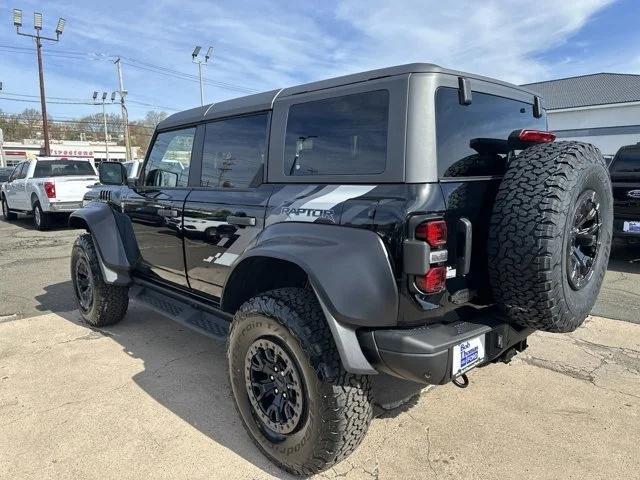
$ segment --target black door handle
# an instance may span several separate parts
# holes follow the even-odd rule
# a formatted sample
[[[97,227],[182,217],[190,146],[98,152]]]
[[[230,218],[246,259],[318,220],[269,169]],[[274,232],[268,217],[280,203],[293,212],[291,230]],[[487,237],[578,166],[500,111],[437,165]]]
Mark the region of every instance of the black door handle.
[[[228,224],[243,226],[256,226],[256,217],[236,216],[228,216],[226,220]]]

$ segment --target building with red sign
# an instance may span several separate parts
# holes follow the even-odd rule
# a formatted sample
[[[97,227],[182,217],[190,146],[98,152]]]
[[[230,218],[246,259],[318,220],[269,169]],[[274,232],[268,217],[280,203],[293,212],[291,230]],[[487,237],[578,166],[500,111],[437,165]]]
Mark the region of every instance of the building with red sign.
[[[82,141],[65,141],[52,139],[50,143],[51,156],[56,157],[77,158],[92,159],[97,163],[107,160],[107,154],[104,142]],[[7,166],[12,166],[23,160],[36,158],[38,156],[44,156],[44,146],[42,140],[35,140],[27,139],[20,142],[4,142],[1,147],[2,151],[1,159],[0,163]],[[108,159],[114,161],[126,161],[126,156],[125,146],[118,146],[115,142],[108,142]],[[139,147],[132,147],[132,156],[135,160],[138,156]]]

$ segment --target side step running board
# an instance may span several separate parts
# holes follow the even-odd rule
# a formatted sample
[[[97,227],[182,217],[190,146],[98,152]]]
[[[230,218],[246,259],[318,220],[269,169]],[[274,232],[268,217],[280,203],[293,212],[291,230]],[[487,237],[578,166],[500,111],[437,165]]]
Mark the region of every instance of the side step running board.
[[[231,317],[223,312],[214,312],[213,309],[188,298],[179,298],[174,294],[170,295],[160,287],[150,286],[146,283],[137,282],[130,288],[130,296],[154,310],[189,328],[216,339],[223,341],[227,339]]]

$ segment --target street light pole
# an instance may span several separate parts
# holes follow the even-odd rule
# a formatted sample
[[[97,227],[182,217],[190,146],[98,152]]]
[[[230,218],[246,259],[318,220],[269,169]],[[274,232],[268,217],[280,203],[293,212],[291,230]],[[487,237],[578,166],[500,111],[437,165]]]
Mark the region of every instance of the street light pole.
[[[105,104],[105,100],[103,97],[102,102],[103,117],[104,127],[105,147],[106,157],[106,161],[110,160],[109,154],[108,141],[108,130],[106,118]]]
[[[94,104],[97,105],[101,104],[102,106],[104,132],[105,154],[106,152],[106,161],[110,161],[109,149],[108,144],[108,129],[107,124],[105,104],[106,104],[107,92],[102,92],[101,102],[96,102],[98,96],[98,92],[94,90],[93,96]],[[112,95],[112,103],[115,97],[115,91]]]
[[[199,54],[201,50],[201,46],[196,46],[192,54],[192,62],[198,65],[199,80],[200,88],[200,100],[201,106],[204,105],[204,99],[203,78],[202,67],[208,63],[209,58],[211,58],[213,54],[213,47],[209,47],[205,56],[203,60],[199,58]]]
[[[204,105],[204,95],[203,84],[202,67],[202,63],[198,62],[199,77],[200,91],[200,101],[201,105]]]
[[[34,12],[34,26],[35,34],[27,34],[20,31],[20,27],[22,27],[22,11],[18,9],[13,9],[13,23],[16,28],[16,33],[21,36],[31,37],[35,40],[37,54],[37,58],[39,77],[39,82],[41,106],[41,110],[43,121],[44,150],[45,156],[51,156],[48,122],[46,108],[45,88],[44,79],[44,74],[42,56],[42,40],[46,40],[54,42],[58,42],[65,26],[66,20],[62,18],[59,18],[55,32],[56,38],[42,36],[40,32],[42,29],[42,14],[38,12]]]

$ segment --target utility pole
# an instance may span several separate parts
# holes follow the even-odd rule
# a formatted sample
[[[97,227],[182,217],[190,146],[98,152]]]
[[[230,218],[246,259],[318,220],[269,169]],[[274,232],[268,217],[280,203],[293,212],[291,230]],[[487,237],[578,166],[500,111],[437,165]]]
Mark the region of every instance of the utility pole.
[[[204,105],[203,75],[202,70],[203,64],[206,65],[213,54],[213,47],[209,47],[203,60],[199,58],[199,54],[201,50],[201,46],[196,46],[192,54],[192,62],[198,65],[199,80],[200,88],[200,101],[201,105]]]
[[[50,156],[50,144],[48,122],[46,108],[44,74],[42,56],[42,40],[46,40],[54,42],[58,42],[64,28],[66,21],[64,18],[59,18],[55,32],[56,38],[42,36],[40,33],[42,29],[42,15],[39,11],[34,13],[34,25],[35,35],[20,32],[20,27],[22,27],[22,11],[18,9],[13,9],[13,23],[16,28],[17,35],[29,37],[35,40],[37,54],[41,107],[41,111],[43,119],[44,152],[46,156]]]
[[[114,63],[116,64],[117,68],[118,77],[119,83],[119,93],[122,116],[124,124],[124,129],[125,149],[126,147],[125,156],[126,160],[131,160],[131,147],[129,127],[128,120],[128,113],[127,109],[125,105],[125,98],[128,92],[124,88],[123,83],[123,79],[121,63],[121,58],[118,56]]]
[[[0,167],[6,167],[6,162],[4,157],[3,146],[4,140],[4,136],[2,128],[0,128]],[[0,94],[2,90],[3,88],[3,84],[1,80],[0,83]]]

